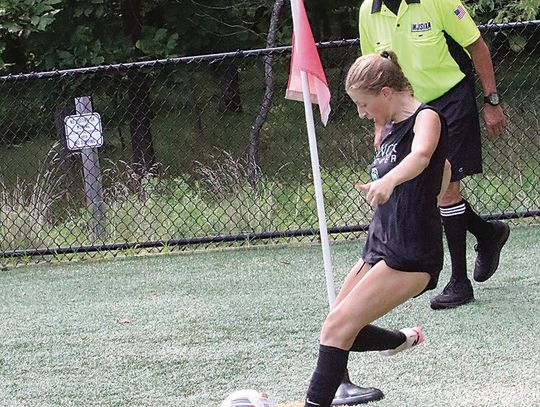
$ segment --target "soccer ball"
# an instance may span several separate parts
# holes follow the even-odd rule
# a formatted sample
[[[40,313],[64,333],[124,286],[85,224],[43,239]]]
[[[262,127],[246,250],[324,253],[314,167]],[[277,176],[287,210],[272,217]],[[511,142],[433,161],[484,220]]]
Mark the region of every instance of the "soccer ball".
[[[269,398],[267,394],[262,393],[255,390],[242,390],[236,391],[231,394],[222,402],[221,407],[275,407],[275,402]]]

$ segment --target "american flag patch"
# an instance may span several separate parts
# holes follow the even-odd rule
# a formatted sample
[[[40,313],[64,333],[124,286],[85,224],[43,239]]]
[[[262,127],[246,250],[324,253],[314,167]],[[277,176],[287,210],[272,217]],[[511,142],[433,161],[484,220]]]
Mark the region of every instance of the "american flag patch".
[[[460,20],[466,15],[466,11],[462,5],[460,4],[454,11],[454,13],[459,20]]]

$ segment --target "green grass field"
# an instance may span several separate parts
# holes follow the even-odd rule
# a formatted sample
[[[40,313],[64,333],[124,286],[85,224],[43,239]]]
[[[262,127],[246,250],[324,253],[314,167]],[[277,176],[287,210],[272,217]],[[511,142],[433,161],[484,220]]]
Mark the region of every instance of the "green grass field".
[[[281,404],[301,401],[316,359],[319,328],[328,309],[320,245],[285,246],[200,252],[116,260],[21,267],[0,272],[0,406],[165,406],[200,407],[216,406],[229,393],[240,388],[254,388],[266,391]],[[486,283],[474,285],[477,302],[455,310],[434,312],[429,309],[429,293],[407,303],[380,321],[380,325],[395,329],[420,323],[426,331],[426,343],[417,349],[384,359],[377,354],[352,354],[349,369],[354,382],[381,388],[387,397],[376,406],[513,406],[540,406],[539,346],[540,306],[540,227],[514,228],[505,249],[499,271]],[[331,248],[337,287],[358,255],[364,239],[354,242],[333,243]],[[447,258],[439,289],[447,282],[449,270]],[[474,260],[471,241],[469,265]]]

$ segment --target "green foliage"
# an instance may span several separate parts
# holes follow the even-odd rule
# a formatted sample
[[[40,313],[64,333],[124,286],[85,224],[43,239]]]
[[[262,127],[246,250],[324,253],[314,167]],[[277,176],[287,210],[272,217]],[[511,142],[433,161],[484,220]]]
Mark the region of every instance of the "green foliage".
[[[128,17],[120,1],[90,0],[0,0],[0,55],[4,55],[7,65],[0,59],[0,69],[7,69],[11,72],[72,67],[124,62],[146,58],[160,58],[179,55],[192,55],[260,47],[264,46],[274,0],[199,0],[179,1],[157,0],[128,3],[139,9],[134,10],[137,29],[128,29]],[[356,37],[359,0],[345,0],[337,4],[328,0],[306,0],[306,6],[311,18],[312,26],[316,40]],[[472,15],[479,22],[504,22],[535,19],[539,17],[540,0],[480,0],[466,4]],[[287,2],[281,13],[279,28],[276,34],[278,44],[290,43],[291,29],[290,12]],[[509,41],[512,50],[521,50],[524,45],[524,38],[511,37]],[[24,61],[15,60],[14,56],[23,53]]]
[[[0,70],[8,68],[14,64],[6,63],[2,56],[9,43],[15,48],[21,41],[25,41],[34,33],[43,32],[51,26],[55,20],[56,16],[61,10],[62,0],[0,0]]]
[[[103,0],[79,0],[75,2],[64,0],[5,0],[0,2],[0,33],[25,40],[7,46],[16,48],[26,56],[26,61],[20,61],[16,69],[32,70],[62,68],[124,62],[142,58],[159,58],[190,53],[203,53],[215,50],[218,43],[221,50],[253,47],[257,43],[262,43],[261,36],[267,29],[269,11],[273,2],[238,1],[219,4],[209,0],[200,2],[190,1],[186,2],[158,0],[142,2],[138,9],[133,10],[133,17],[123,10],[121,2],[107,2]],[[135,8],[137,3],[128,3]]]
[[[533,20],[540,16],[540,0],[515,0],[511,1],[503,0],[479,0],[475,2],[467,3],[467,6],[472,16],[478,21],[482,22],[505,23],[517,21],[522,21]]]
[[[86,17],[103,18],[106,12],[105,4],[105,0],[91,0],[89,1],[79,1],[74,5],[73,12],[73,17],[77,18]]]
[[[467,4],[468,9],[472,17],[478,22],[493,23],[506,23],[520,21],[536,20],[540,15],[540,0],[515,0],[511,1],[503,0],[479,0]],[[517,53],[523,51],[528,41],[527,37],[519,34],[503,32],[503,35],[507,36],[508,46],[513,52]]]
[[[71,49],[65,50],[56,50],[56,56],[57,60],[51,64],[54,66],[68,67],[75,66],[80,66],[97,65],[102,64],[105,60],[103,47],[100,39],[94,40],[92,30],[86,26],[77,26],[71,38]]]
[[[179,33],[170,33],[167,29],[148,26],[143,26],[141,35],[141,39],[136,42],[135,47],[141,51],[146,55],[151,55],[155,57],[165,57],[175,53],[174,52],[177,48],[179,36]]]
[[[132,61],[144,58],[150,59],[182,55],[194,55],[234,50],[264,47],[274,0],[198,0],[180,1],[158,0],[134,2],[95,0],[0,0],[0,33],[4,41],[8,36],[18,41],[7,41],[3,54],[8,64],[0,66],[10,72],[64,68]],[[313,18],[313,28],[317,39],[345,38],[357,35],[357,1],[347,0],[337,6],[331,1],[306,2],[308,9]],[[276,34],[278,44],[290,43],[291,33],[290,11],[287,3],[281,12],[279,28]],[[133,20],[123,8],[123,3],[135,7]],[[0,53],[4,50],[0,44]]]
[[[62,0],[2,0],[0,3],[0,30],[3,36],[6,32],[16,36],[27,37],[34,32],[44,31],[48,26],[54,22],[56,14],[61,11],[61,6]]]

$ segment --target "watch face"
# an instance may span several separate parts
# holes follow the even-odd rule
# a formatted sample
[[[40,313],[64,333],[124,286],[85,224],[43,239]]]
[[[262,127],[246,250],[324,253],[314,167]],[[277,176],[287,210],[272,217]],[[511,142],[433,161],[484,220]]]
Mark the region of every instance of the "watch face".
[[[489,103],[493,105],[498,105],[500,102],[499,95],[497,93],[494,93],[490,94],[488,98],[489,98]]]

